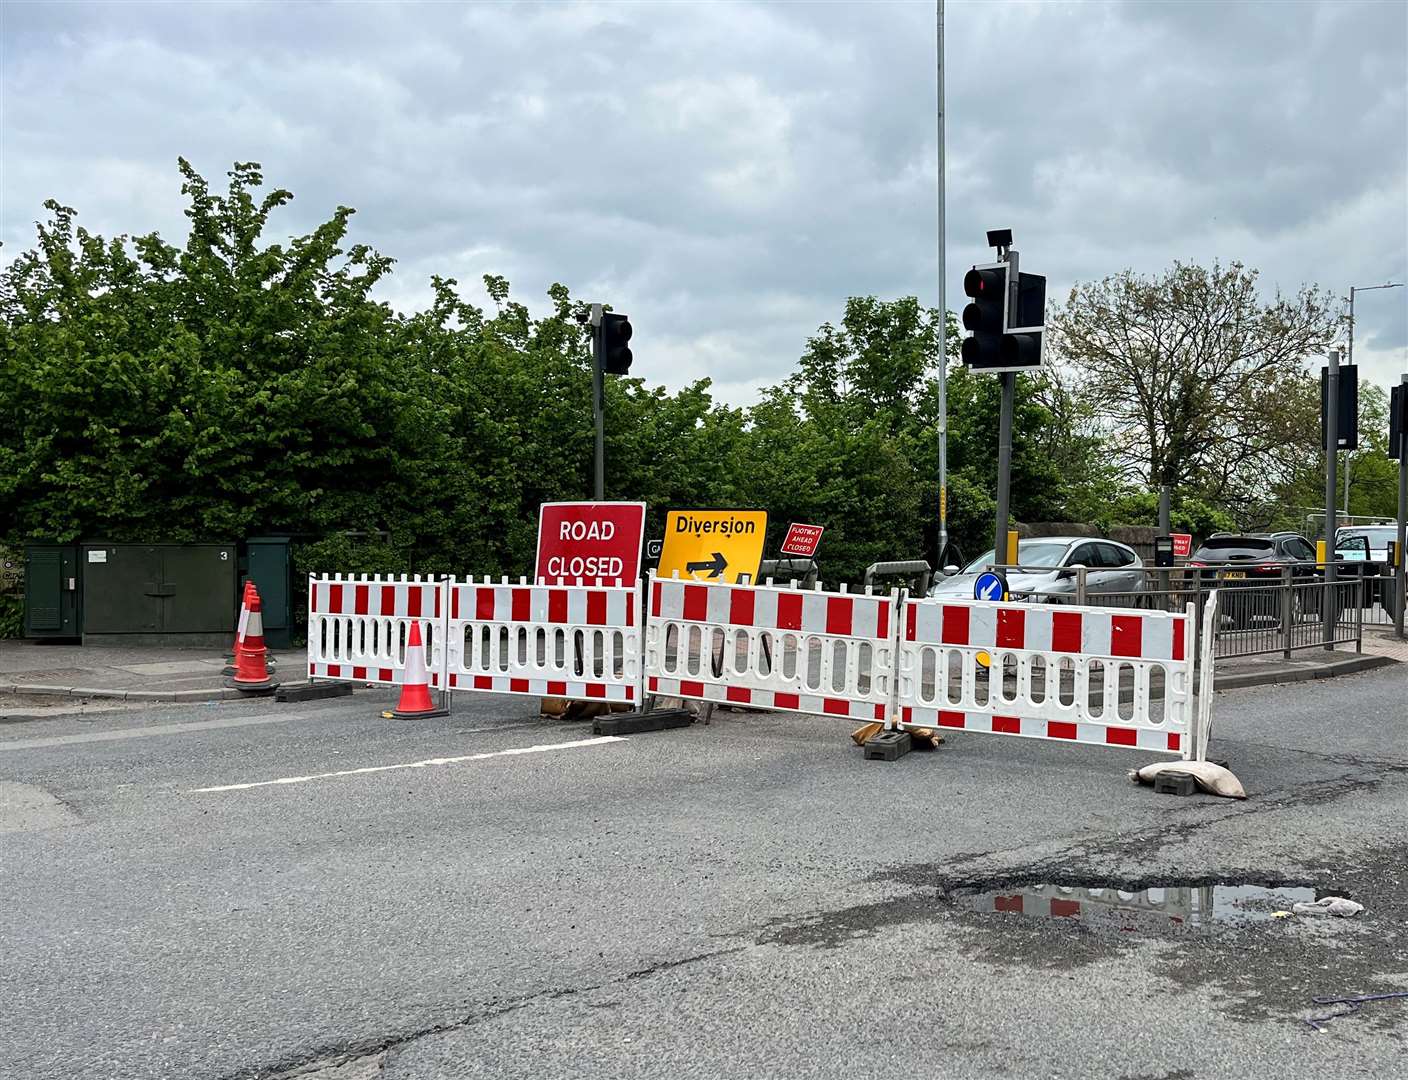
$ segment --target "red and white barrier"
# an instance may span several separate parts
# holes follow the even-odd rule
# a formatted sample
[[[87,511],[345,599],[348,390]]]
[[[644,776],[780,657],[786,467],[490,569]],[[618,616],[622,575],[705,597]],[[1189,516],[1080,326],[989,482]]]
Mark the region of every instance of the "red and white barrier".
[[[1192,692],[1194,615],[1178,613],[959,600],[910,600],[906,602],[897,653],[897,702],[900,726],[938,727],[1176,753],[1186,758],[1193,753],[1197,725]]]
[[[641,671],[637,589],[632,585],[560,584],[492,582],[486,577],[481,583],[452,581],[449,585],[449,688],[623,702],[638,702]]]
[[[308,645],[308,676],[315,678],[399,686],[405,680],[410,624],[419,622],[430,652],[430,686],[442,686],[445,635],[440,582],[418,576],[325,576],[309,578]]]
[[[898,597],[761,586],[698,583],[652,577],[649,584],[650,607],[645,638],[646,693],[869,720],[886,720],[893,694],[894,642]]]

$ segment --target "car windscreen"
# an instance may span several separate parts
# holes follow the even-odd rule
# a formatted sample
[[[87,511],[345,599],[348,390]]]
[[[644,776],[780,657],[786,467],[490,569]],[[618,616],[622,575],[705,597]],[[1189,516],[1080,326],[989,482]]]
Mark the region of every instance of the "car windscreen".
[[[1361,537],[1367,538],[1371,546],[1376,547],[1384,546],[1396,536],[1396,526],[1380,526],[1378,527],[1360,527],[1337,530],[1336,537],[1338,545],[1342,545],[1347,539]]]
[[[1193,559],[1201,561],[1229,561],[1267,558],[1273,554],[1274,545],[1271,540],[1249,537],[1214,537],[1204,542],[1194,554]]]
[[[1019,564],[1023,567],[1059,567],[1061,559],[1068,547],[1067,542],[1049,542],[1033,540],[1019,542],[1018,549]],[[978,573],[993,563],[994,550],[990,549],[964,567],[963,573]]]

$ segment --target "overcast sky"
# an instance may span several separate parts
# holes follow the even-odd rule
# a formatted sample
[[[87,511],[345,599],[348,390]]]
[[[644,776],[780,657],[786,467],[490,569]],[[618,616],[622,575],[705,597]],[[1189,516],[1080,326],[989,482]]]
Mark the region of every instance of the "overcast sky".
[[[297,198],[275,221],[281,234],[311,229],[340,203],[356,207],[353,235],[399,261],[385,298],[402,309],[427,304],[431,273],[458,278],[467,297],[485,303],[480,275],[502,273],[535,311],[553,280],[632,315],[637,374],[675,386],[708,375],[723,398],[742,403],[790,370],[808,337],[855,293],[936,301],[935,4],[594,3],[590,4],[67,3],[3,0],[1,260],[29,246],[47,196],[76,207],[89,230],[185,237],[176,156],[185,155],[218,188],[232,160],[253,160]],[[984,230],[1011,226],[1027,270],[1048,274],[1050,296],[1126,267],[1154,273],[1176,261],[1241,260],[1261,270],[1267,291],[1314,282],[1339,292],[1408,275],[1408,2],[1230,2],[947,4],[948,307],[960,309],[963,270],[986,257]],[[1366,294],[1357,303],[1356,355],[1367,377],[1386,385],[1408,366],[1408,288]]]

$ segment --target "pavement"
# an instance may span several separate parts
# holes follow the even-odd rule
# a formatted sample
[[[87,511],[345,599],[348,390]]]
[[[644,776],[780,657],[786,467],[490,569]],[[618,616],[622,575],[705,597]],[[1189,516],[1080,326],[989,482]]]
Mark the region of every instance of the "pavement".
[[[1249,800],[1157,796],[1124,775],[1150,759],[1124,750],[954,732],[941,750],[888,763],[863,760],[844,723],[792,714],[716,712],[713,724],[612,740],[535,716],[531,699],[457,695],[452,716],[410,723],[379,719],[390,692],[280,706],[271,700],[127,705],[119,712],[0,726],[0,1077],[414,1080],[473,1077],[937,1077],[1202,1078],[1405,1075],[1408,999],[1377,1001],[1314,1032],[1305,1018],[1343,1009],[1311,998],[1408,990],[1408,668],[1397,665],[1340,678],[1218,693],[1212,747],[1247,785]],[[1192,896],[1217,883],[1346,891],[1367,909],[1359,916],[1175,923]],[[1092,913],[1051,919],[972,909],[982,893],[1045,895],[1059,885]]]

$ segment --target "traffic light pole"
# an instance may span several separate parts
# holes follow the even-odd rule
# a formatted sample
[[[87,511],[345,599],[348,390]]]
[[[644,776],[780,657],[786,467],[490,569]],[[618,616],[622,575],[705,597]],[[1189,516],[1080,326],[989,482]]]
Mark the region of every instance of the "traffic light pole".
[[[1010,507],[1010,480],[1012,449],[1012,430],[1015,405],[1015,371],[1001,372],[1001,397],[999,427],[994,556],[994,565],[1005,565],[1007,558],[1007,538]],[[1008,295],[1006,309],[1014,314],[1017,310],[1019,271],[1019,256],[1015,250],[1009,249],[1000,256],[1008,265],[1007,281]]]
[[[602,348],[602,328],[598,326],[594,330],[593,367],[594,457],[594,500],[604,501],[604,378]]]
[[[1408,423],[1401,423],[1398,463],[1398,485],[1396,547],[1397,565],[1392,571],[1396,587],[1395,632],[1400,639],[1405,638],[1405,610],[1408,606],[1408,554],[1405,550],[1405,541],[1408,537]],[[1401,376],[1402,393],[1408,396],[1408,373]]]
[[[1326,412],[1324,425],[1326,470],[1325,485],[1325,581],[1322,598],[1322,620],[1324,648],[1332,652],[1337,611],[1335,583],[1336,576],[1334,558],[1336,523],[1336,497],[1337,493],[1336,472],[1339,439],[1338,416],[1339,350],[1330,350],[1328,360],[1326,402]]]

